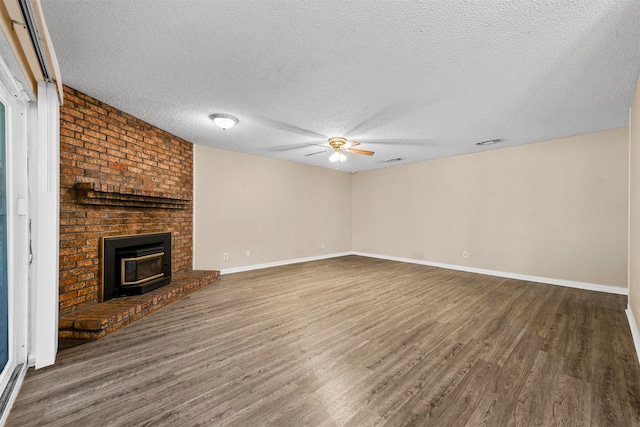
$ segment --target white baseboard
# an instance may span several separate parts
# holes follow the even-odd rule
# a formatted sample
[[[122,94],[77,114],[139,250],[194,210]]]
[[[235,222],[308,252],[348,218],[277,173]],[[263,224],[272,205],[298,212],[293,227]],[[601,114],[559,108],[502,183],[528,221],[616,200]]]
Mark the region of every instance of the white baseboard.
[[[316,256],[301,258],[285,260],[267,263],[236,267],[219,270],[221,275],[229,274],[260,269],[287,265],[305,262],[314,261],[350,255],[353,253],[351,252],[342,252],[338,253],[334,253]]]
[[[299,263],[352,255],[423,265],[448,269],[513,279],[554,285],[593,291],[624,295],[628,295],[628,289],[620,287],[559,279],[506,272],[449,264],[392,256],[355,251],[342,252],[309,257],[285,260],[267,263],[221,269],[220,272],[222,275]]]
[[[627,309],[625,310],[631,331],[637,358],[640,363],[640,333],[638,329],[637,323],[634,316],[630,306],[627,306]]]
[[[382,255],[355,251],[351,254],[362,256],[382,259],[422,265],[474,273],[534,282],[568,287],[593,291],[624,295],[628,295],[628,289],[620,287],[557,279],[537,276],[533,276],[471,267],[448,264],[392,256]]]

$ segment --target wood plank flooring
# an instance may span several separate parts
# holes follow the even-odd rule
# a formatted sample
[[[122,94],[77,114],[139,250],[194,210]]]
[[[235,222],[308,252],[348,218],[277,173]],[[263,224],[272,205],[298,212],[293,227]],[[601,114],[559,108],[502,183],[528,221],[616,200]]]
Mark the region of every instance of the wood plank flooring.
[[[627,297],[354,256],[222,276],[217,284],[198,291],[98,341],[61,351],[56,366],[29,372],[8,421],[8,426],[408,426],[640,426],[640,370],[624,311]]]

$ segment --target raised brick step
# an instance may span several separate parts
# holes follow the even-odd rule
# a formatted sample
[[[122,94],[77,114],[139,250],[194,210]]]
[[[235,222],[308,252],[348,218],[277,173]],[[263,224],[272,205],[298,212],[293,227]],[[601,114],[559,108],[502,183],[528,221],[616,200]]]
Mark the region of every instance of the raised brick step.
[[[219,271],[194,270],[187,272],[173,274],[170,284],[144,294],[140,295],[117,298],[87,307],[59,318],[59,340],[93,340],[101,338],[108,334],[117,330],[142,317],[203,287],[213,283],[219,278]]]

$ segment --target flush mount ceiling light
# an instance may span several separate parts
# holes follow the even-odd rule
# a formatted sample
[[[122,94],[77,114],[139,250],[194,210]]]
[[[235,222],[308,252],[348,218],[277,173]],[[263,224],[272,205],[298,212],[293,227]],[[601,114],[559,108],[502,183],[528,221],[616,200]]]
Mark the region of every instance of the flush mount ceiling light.
[[[212,121],[219,127],[223,130],[227,130],[237,124],[239,120],[235,117],[227,114],[216,113],[209,116]]]
[[[489,145],[498,143],[502,141],[500,138],[496,138],[498,139],[493,139],[479,142],[474,145],[480,146]]]

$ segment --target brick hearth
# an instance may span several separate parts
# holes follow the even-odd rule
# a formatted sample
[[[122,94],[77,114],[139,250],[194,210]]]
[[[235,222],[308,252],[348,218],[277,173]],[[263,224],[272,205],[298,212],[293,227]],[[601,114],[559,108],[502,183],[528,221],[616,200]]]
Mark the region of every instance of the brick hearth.
[[[213,283],[219,278],[219,271],[197,271],[178,273],[173,276],[170,284],[141,295],[117,298],[101,303],[93,305],[63,316],[59,320],[59,339],[64,340],[95,340],[115,331],[126,325],[147,315],[166,305],[171,303],[203,287]]]

